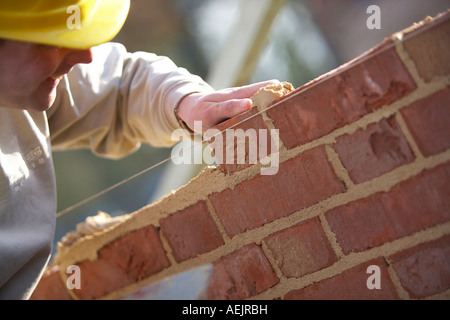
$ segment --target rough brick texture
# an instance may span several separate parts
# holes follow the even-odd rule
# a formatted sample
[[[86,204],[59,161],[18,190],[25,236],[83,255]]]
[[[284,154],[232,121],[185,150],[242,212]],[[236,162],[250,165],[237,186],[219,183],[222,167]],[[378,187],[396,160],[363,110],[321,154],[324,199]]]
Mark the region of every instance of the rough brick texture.
[[[323,147],[311,150],[295,158],[282,163],[278,174],[271,176],[265,176],[259,175],[240,184],[231,189],[227,189],[210,197],[215,209],[229,236],[233,236],[290,214],[327,198],[334,194],[343,191],[343,185],[336,176],[327,160],[325,151]],[[328,188],[323,188],[324,184]]]
[[[413,161],[414,157],[407,141],[398,126],[394,118],[392,117],[375,124],[370,125],[367,129],[360,129],[352,135],[345,135],[338,138],[337,142],[334,146],[344,166],[348,171],[353,182],[358,184],[372,179],[397,167]]]
[[[268,115],[274,122],[275,127],[280,129],[280,137],[286,147],[290,149],[319,138],[366,115],[374,110],[398,100],[414,90],[416,86],[410,75],[396,53],[394,47],[386,51],[380,53],[369,59],[365,55],[353,61],[350,68],[346,65],[337,70],[329,77],[319,82],[313,82],[306,85],[308,90],[287,101],[281,106],[269,110]],[[376,49],[381,50],[392,42],[388,41]],[[367,56],[374,53],[370,51]]]
[[[72,300],[70,295],[66,288],[66,285],[61,278],[59,274],[59,267],[54,267],[47,270],[43,277],[46,281],[41,281],[39,288],[33,295],[31,299],[34,300]]]
[[[423,298],[443,291],[450,288],[450,236],[445,236],[435,241],[419,245],[415,247],[404,250],[395,254],[389,258],[393,265],[394,270],[396,271],[403,286],[413,298]]]
[[[75,294],[81,299],[93,299],[100,298],[107,293],[127,285],[143,279],[165,268],[170,264],[160,243],[156,229],[152,225],[138,230],[116,240],[102,248],[98,253],[98,259],[94,261],[86,260],[77,263],[81,270],[81,289],[74,289]]]
[[[332,277],[310,285],[300,290],[289,292],[284,298],[287,300],[350,300],[387,300],[398,299],[398,295],[392,282],[388,275],[386,264],[382,259],[378,258],[377,260],[371,261],[347,270],[339,274]],[[367,271],[370,265],[380,266],[380,289],[368,289],[366,283],[369,276]]]
[[[279,130],[280,145],[278,173],[271,175],[261,174],[262,159],[257,163],[249,163],[250,146],[245,146],[246,163],[226,163],[206,169],[188,184],[165,198],[130,215],[116,226],[80,240],[69,247],[61,246],[58,254],[34,294],[33,299],[121,299],[166,277],[205,264],[213,264],[214,270],[207,293],[208,299],[448,299],[450,295],[450,124],[450,14],[446,12],[433,19],[428,19],[387,39],[363,55],[295,90],[261,112],[256,108],[217,126],[218,131],[232,129]],[[81,288],[71,292],[65,285],[67,277],[61,271],[74,264],[81,268]],[[232,151],[239,147],[233,143],[224,145]]]
[[[173,251],[173,253],[177,261],[183,261],[194,257],[202,253],[210,251],[218,247],[224,243],[219,231],[215,225],[209,213],[206,203],[203,201],[176,214],[161,220],[161,230],[165,235]]]
[[[338,260],[324,232],[317,217],[308,221],[287,229],[281,231],[268,237],[265,241],[272,252],[278,266],[285,277],[290,278],[296,278],[322,269],[331,265]]]
[[[326,213],[327,220],[345,254],[354,251],[363,251],[380,245],[387,241],[391,241],[428,227],[450,220],[450,163],[445,164],[400,183],[388,192],[380,192],[363,199],[355,201],[343,206],[333,209]]]
[[[410,58],[413,60],[422,79],[427,82],[431,82],[434,77],[447,76],[450,72],[450,66],[448,62],[448,46],[450,42],[450,34],[448,31],[450,27],[450,21],[447,19],[443,19],[439,21],[428,21],[422,28],[415,32],[415,34],[406,33],[407,38],[404,43],[404,46],[408,53]]]
[[[447,88],[418,101],[401,111],[409,128],[421,151],[426,157],[444,151],[450,147],[450,115],[449,111],[450,97],[450,88]]]
[[[215,270],[208,293],[208,299],[242,299],[251,297],[271,287],[276,284],[278,280],[271,266],[260,247],[254,244],[250,244],[237,251],[222,258],[215,262]]]

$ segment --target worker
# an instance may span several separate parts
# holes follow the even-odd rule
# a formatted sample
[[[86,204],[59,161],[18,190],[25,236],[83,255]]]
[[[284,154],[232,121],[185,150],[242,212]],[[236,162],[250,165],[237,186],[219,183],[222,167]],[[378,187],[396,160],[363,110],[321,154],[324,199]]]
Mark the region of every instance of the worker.
[[[226,119],[251,109],[251,97],[257,90],[273,81],[216,91],[200,78],[177,66],[168,58],[145,52],[129,53],[123,45],[110,42],[121,29],[129,11],[129,0],[16,0],[0,2],[0,299],[28,299],[33,292],[49,261],[54,236],[56,217],[56,190],[52,151],[79,148],[89,148],[97,155],[117,159],[137,149],[142,142],[157,146],[172,146],[171,133],[181,127],[192,130],[194,121],[201,121],[205,130]],[[79,26],[73,25],[74,18],[80,18]]]

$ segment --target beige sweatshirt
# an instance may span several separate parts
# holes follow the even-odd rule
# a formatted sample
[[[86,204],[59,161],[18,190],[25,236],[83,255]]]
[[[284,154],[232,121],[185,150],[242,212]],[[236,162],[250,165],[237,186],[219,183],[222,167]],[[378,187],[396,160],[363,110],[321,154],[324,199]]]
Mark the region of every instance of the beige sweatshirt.
[[[201,78],[188,73],[185,69],[176,67],[168,58],[140,52],[130,55],[122,45],[109,43],[93,49],[94,61],[88,65],[77,65],[60,83],[55,104],[46,112],[38,112],[0,108],[0,299],[28,299],[32,293],[48,262],[54,235],[56,216],[56,186],[51,151],[87,147],[99,155],[112,158],[120,158],[135,150],[143,142],[158,146],[169,146],[174,143],[170,140],[172,131],[180,127],[173,111],[183,97],[194,92],[213,91]]]

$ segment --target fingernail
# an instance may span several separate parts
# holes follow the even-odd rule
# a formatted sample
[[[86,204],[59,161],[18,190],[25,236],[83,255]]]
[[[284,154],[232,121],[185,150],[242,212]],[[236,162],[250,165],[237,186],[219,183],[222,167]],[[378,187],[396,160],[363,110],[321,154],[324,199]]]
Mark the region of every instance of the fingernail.
[[[252,108],[252,104],[253,104],[251,99],[245,99],[245,101],[244,99],[242,103],[241,101],[241,104],[245,110],[250,110]]]

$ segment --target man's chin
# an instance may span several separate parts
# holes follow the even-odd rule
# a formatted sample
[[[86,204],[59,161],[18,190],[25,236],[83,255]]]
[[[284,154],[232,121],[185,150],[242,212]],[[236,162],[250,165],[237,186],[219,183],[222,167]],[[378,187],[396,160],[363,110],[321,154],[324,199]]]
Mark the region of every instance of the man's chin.
[[[33,98],[26,102],[24,102],[20,104],[13,107],[11,108],[31,111],[40,112],[44,112],[48,110],[53,104],[55,100],[56,96],[52,95],[44,98]]]
[[[35,98],[30,101],[26,109],[29,110],[37,111],[42,112],[47,111],[54,103],[56,99],[56,95],[57,91],[55,87],[50,90],[52,91],[46,93],[41,91],[41,94],[40,94]]]
[[[0,107],[10,109],[23,110],[40,112],[44,112],[48,110],[53,104],[54,100],[42,101],[42,103],[40,103],[36,100],[35,100],[31,102],[9,103],[0,104]]]

